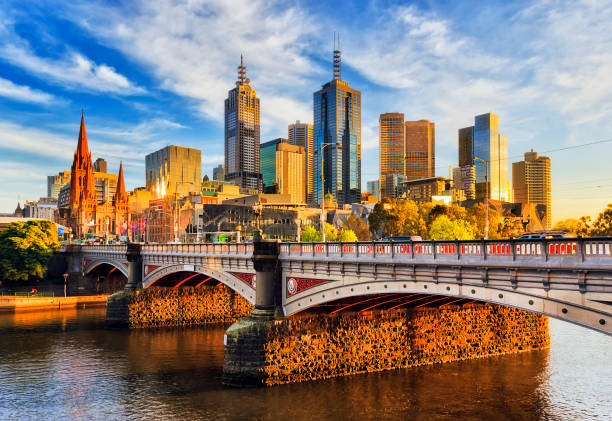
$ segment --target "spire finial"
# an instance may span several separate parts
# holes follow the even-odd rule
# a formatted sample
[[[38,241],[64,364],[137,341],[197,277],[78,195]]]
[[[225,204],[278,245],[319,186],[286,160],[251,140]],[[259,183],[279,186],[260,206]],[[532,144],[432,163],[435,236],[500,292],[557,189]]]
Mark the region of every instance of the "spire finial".
[[[341,80],[341,71],[340,66],[341,62],[340,43],[340,33],[337,34],[337,45],[336,42],[336,32],[334,32],[334,40],[333,63],[333,80]]]
[[[244,61],[243,54],[241,54],[241,57],[240,66],[238,66],[238,79],[236,83],[237,87],[238,86],[246,84],[248,85],[248,80],[246,77],[246,66],[244,65]]]

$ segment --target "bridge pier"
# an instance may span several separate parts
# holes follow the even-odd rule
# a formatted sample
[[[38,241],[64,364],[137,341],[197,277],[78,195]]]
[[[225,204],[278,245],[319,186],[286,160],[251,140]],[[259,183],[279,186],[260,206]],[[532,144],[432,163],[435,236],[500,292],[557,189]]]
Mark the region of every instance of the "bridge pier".
[[[129,306],[132,299],[138,289],[142,289],[142,264],[141,245],[134,243],[128,243],[126,254],[128,262],[128,282],[123,289],[111,295],[107,300],[106,323],[113,326],[127,326],[129,323]]]

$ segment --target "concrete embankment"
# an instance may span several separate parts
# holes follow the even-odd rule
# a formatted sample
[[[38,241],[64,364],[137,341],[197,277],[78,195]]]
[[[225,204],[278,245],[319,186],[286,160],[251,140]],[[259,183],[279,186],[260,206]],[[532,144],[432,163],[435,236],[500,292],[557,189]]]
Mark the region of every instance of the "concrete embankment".
[[[69,308],[98,305],[102,306],[106,304],[108,295],[96,295],[92,296],[81,296],[59,297],[31,297],[9,296],[0,296],[0,311],[22,311],[58,308]]]

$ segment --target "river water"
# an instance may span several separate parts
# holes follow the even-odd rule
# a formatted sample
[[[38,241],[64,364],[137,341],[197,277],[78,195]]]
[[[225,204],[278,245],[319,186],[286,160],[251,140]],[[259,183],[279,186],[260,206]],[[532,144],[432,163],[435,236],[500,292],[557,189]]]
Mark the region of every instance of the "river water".
[[[322,420],[443,419],[494,420],[579,420],[612,419],[612,338],[565,322],[550,320],[551,346],[549,350],[340,378],[322,381],[265,388],[245,389],[224,388],[221,384],[224,327],[136,330],[104,328],[104,307],[91,309],[0,314],[0,419],[15,420],[49,419],[110,420],[122,419],[239,420]]]

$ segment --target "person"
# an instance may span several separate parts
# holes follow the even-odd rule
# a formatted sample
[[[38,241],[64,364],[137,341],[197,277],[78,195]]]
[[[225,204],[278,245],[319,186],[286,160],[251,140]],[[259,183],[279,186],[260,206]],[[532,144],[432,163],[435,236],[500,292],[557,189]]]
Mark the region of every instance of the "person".
[[[32,288],[30,292],[31,295],[36,295],[38,292],[39,291],[35,288]]]

